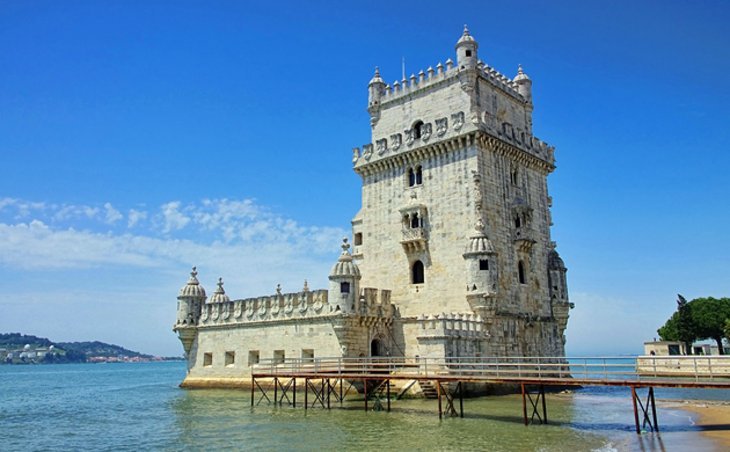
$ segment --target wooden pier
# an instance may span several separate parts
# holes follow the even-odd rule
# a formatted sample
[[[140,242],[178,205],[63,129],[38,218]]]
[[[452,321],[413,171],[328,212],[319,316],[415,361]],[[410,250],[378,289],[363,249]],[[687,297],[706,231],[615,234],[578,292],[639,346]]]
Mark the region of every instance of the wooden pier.
[[[709,389],[730,389],[730,359],[718,361],[716,357],[684,357],[686,369],[678,376],[667,376],[666,368],[676,365],[676,357],[643,356],[637,358],[615,357],[597,357],[579,358],[545,357],[447,358],[446,359],[393,357],[387,358],[332,358],[272,360],[253,365],[251,379],[251,407],[265,401],[273,404],[296,406],[297,382],[303,383],[305,409],[316,407],[331,409],[332,402],[341,404],[353,387],[364,394],[364,409],[369,411],[371,402],[374,409],[391,410],[391,385],[393,381],[416,381],[426,387],[435,386],[439,416],[464,416],[464,384],[471,383],[490,385],[509,385],[520,388],[522,399],[522,415],[525,425],[548,423],[546,387],[610,386],[630,388],[636,432],[659,430],[654,389],[663,387]],[[641,399],[638,389],[647,389],[646,398]]]

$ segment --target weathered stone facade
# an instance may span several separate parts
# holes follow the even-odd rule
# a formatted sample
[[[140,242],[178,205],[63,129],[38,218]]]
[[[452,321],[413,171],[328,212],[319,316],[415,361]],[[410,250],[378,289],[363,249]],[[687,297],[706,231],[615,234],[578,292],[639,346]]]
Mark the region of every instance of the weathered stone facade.
[[[532,136],[532,82],[520,67],[514,80],[506,77],[478,60],[478,45],[466,29],[456,45],[457,58],[387,86],[377,70],[369,85],[368,111],[371,119],[372,142],[352,151],[353,170],[362,177],[362,208],[352,221],[354,248],[351,256],[347,242],[331,273],[329,290],[304,291],[230,302],[219,283],[217,292],[207,300],[194,272],[179,296],[177,330],[188,357],[190,370],[185,385],[232,385],[248,375],[249,365],[261,359],[384,356],[472,357],[477,356],[564,356],[564,334],[570,308],[564,266],[550,238],[551,221],[547,177],[554,168],[554,148]]]

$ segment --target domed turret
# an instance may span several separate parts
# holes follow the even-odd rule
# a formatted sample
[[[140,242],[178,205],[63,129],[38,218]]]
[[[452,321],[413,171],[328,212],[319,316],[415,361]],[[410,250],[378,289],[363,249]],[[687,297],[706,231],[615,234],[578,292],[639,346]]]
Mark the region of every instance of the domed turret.
[[[478,44],[474,38],[470,34],[467,26],[464,24],[464,30],[462,35],[456,44],[457,60],[458,69],[470,69],[476,67],[478,60],[477,52]]]
[[[474,233],[468,239],[466,249],[463,255],[467,268],[467,295],[491,295],[495,293],[497,288],[497,265],[496,252],[492,243],[486,235],[484,231],[484,225],[481,217],[477,222]]]
[[[376,66],[374,76],[370,81],[368,87],[368,111],[371,116],[371,120],[375,120],[379,112],[381,99],[385,91],[386,84],[380,75],[378,66],[377,68]]]
[[[208,303],[222,303],[229,302],[230,298],[226,294],[223,288],[223,280],[219,277],[216,290],[213,294],[208,301]]]
[[[179,292],[178,298],[183,297],[200,297],[205,298],[206,294],[205,290],[199,283],[197,276],[198,273],[196,267],[193,267],[191,272],[190,277],[186,285],[181,288]]]
[[[176,320],[175,329],[179,327],[188,327],[197,325],[198,320],[200,316],[202,305],[205,303],[206,295],[205,289],[200,284],[197,278],[198,273],[196,267],[193,267],[187,284],[180,289],[178,297],[177,322]]]
[[[329,276],[330,283],[329,290],[329,298],[343,313],[352,313],[355,309],[355,302],[359,296],[360,291],[359,284],[361,277],[359,267],[353,261],[352,256],[349,251],[350,245],[347,238],[343,238],[342,252],[336,264],[333,266]]]
[[[526,101],[530,102],[532,101],[531,94],[531,88],[532,82],[528,75],[524,72],[522,66],[518,64],[518,73],[513,80],[518,86],[518,91],[523,97]]]

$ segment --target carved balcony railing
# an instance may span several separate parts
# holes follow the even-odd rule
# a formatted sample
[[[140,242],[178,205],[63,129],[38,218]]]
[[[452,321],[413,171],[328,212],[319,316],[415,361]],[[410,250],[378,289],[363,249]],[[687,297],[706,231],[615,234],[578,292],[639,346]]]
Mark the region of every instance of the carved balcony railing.
[[[412,228],[408,227],[404,227],[402,230],[402,236],[401,243],[406,252],[422,251],[426,249],[427,241],[428,239],[426,230],[421,227]]]

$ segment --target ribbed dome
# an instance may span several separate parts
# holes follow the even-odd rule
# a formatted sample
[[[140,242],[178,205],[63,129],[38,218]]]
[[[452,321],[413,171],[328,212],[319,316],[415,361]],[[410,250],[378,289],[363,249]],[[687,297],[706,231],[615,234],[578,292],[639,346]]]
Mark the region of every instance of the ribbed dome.
[[[337,277],[352,277],[359,279],[361,276],[359,268],[353,261],[352,257],[349,251],[350,245],[347,238],[344,238],[342,246],[343,251],[337,262],[333,267],[329,275],[330,279]]]
[[[381,78],[378,67],[375,67],[375,72],[373,77],[369,83],[369,86],[375,84],[381,84],[385,85],[385,81]]]
[[[518,65],[518,73],[513,80],[514,82],[529,81],[531,80],[527,74],[525,74],[521,65]]]
[[[229,302],[230,298],[226,294],[223,288],[223,281],[220,277],[217,284],[217,289],[207,302],[210,303],[222,303]]]
[[[551,270],[566,270],[564,262],[555,249],[553,249],[549,252],[548,259],[548,268]]]
[[[464,255],[465,256],[477,254],[496,254],[493,244],[488,238],[484,232],[484,225],[483,221],[480,217],[475,224],[475,229],[472,235],[469,237]]]
[[[198,272],[194,266],[190,274],[190,278],[185,286],[180,289],[178,297],[200,297],[205,298],[206,294],[205,290],[199,283],[197,276]]]
[[[475,40],[470,34],[467,26],[465,23],[463,33],[459,40],[457,42],[457,47],[461,45],[461,44],[468,43],[474,44],[476,46],[477,44]]]

